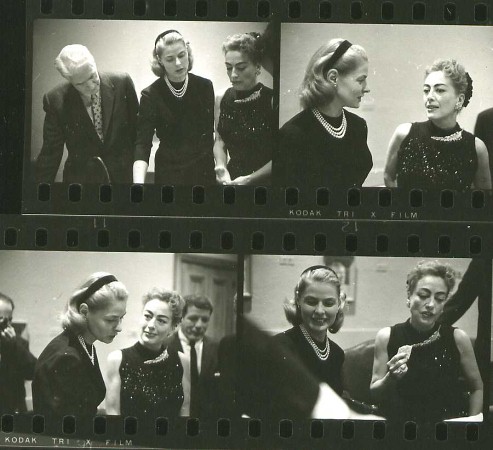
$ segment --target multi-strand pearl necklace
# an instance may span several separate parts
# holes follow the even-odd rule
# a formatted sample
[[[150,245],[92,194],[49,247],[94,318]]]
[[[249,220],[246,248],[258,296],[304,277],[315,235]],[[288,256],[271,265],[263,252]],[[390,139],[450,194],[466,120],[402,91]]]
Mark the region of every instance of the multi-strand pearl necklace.
[[[342,139],[345,136],[347,128],[347,122],[344,110],[344,108],[342,112],[342,122],[339,127],[335,127],[330,124],[323,116],[317,108],[312,108],[312,112],[316,118],[331,136],[338,139]]]
[[[95,363],[95,358],[94,347],[95,346],[91,345],[91,353],[88,351],[86,343],[83,338],[83,337],[79,335],[78,338],[81,345],[90,359],[91,362],[94,367]]]
[[[300,328],[304,336],[315,352],[317,356],[319,359],[324,361],[328,359],[330,352],[330,342],[327,336],[325,336],[325,348],[322,350],[319,348],[303,325],[300,325]]]
[[[177,89],[173,86],[166,75],[164,77],[166,83],[171,92],[174,96],[178,98],[182,98],[185,94],[187,90],[189,78],[188,73],[187,74],[183,85],[181,88]]]

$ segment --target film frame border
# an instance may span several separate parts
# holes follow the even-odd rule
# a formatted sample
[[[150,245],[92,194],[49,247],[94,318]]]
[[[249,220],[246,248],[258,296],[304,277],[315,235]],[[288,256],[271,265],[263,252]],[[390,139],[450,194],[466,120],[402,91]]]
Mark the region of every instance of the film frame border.
[[[255,188],[224,188],[220,186],[202,187],[139,185],[120,185],[106,186],[57,183],[37,185],[25,179],[22,185],[22,212],[36,214],[88,214],[187,217],[193,216],[236,217],[297,218],[289,212],[291,205],[301,205],[304,210],[319,212],[322,218],[338,219],[341,211],[348,211],[352,217],[364,220],[415,218],[422,220],[464,221],[466,217],[475,221],[491,221],[491,192],[475,191],[468,192],[411,190],[361,187],[362,206],[355,210],[348,199],[352,190],[343,192],[309,189],[268,187],[257,197]],[[377,2],[341,0],[326,0],[302,2],[298,0],[242,2],[238,0],[199,0],[187,2],[172,0],[129,0],[125,3],[112,0],[26,0],[26,23],[29,41],[33,21],[40,18],[69,19],[152,20],[251,21],[274,21],[278,26],[282,23],[312,22],[366,24],[385,24],[472,25],[483,26],[492,25],[492,0],[426,1],[405,0],[396,2],[385,0]],[[375,197],[381,198],[381,191],[399,213],[387,215],[384,209],[380,217],[374,217]],[[280,74],[278,69],[273,79],[278,91]],[[26,131],[21,140],[26,144],[29,139]],[[30,74],[25,70],[26,81],[30,82]],[[32,108],[26,103],[26,110]]]
[[[266,223],[261,227],[251,221],[223,220],[219,224],[207,219],[194,221],[157,219],[119,218],[3,216],[0,225],[0,250],[96,251],[125,252],[153,252],[224,253],[218,230],[229,230],[244,236],[228,252],[238,254],[238,275],[242,278],[243,256],[253,254],[298,255],[377,256],[448,257],[452,255],[440,253],[437,244],[443,231],[439,226],[430,230],[425,223],[410,223],[408,227],[373,222],[355,232],[349,232],[335,223],[312,223],[277,221]],[[222,418],[218,421],[197,422],[193,419],[170,420],[157,426],[154,421],[135,423],[120,417],[106,417],[104,421],[106,429],[104,434],[93,434],[93,421],[77,421],[78,430],[94,442],[104,441],[106,447],[121,446],[122,442],[139,439],[147,445],[204,448],[229,448],[243,444],[292,448],[310,443],[311,448],[326,448],[328,438],[336,445],[363,445],[378,446],[405,442],[431,448],[440,441],[445,443],[474,442],[485,444],[493,442],[492,415],[480,423],[452,423],[426,424],[361,421],[307,420],[260,423],[255,419]],[[52,435],[64,440],[57,443],[68,448],[71,433],[62,434],[63,422],[45,421],[43,433],[32,434],[33,417],[29,415],[10,416],[6,415],[1,417],[1,429],[7,431],[0,434],[0,446],[14,443],[11,439],[7,442],[1,440],[7,437],[37,436],[44,446],[51,445]],[[483,224],[474,225],[471,230],[466,226],[454,223],[448,228],[463,244],[454,248],[453,257],[478,257],[468,250],[469,236],[485,236],[484,231],[490,228]],[[386,252],[377,252],[373,246],[366,245],[351,251],[347,251],[348,236],[356,235],[365,242],[375,242],[382,233],[382,227],[393,236],[391,248]],[[426,236],[418,253],[408,250],[405,236]],[[259,232],[264,232],[266,245],[262,251],[251,249],[252,237]],[[328,246],[324,252],[314,252],[312,247],[316,235],[325,234]],[[99,230],[109,230],[112,238],[108,247],[102,249],[97,243]],[[160,247],[158,237],[163,229],[171,233],[173,245],[166,249]],[[302,236],[295,249],[288,251],[284,248],[282,236]],[[129,246],[129,235],[139,229],[144,229],[140,247]],[[65,238],[74,230],[84,230],[77,246],[69,245]],[[46,246],[36,246],[36,237],[41,229],[48,237]],[[198,231],[204,236],[201,248],[190,245]],[[6,245],[5,236],[12,235],[13,229],[17,237],[16,245]],[[491,331],[490,315],[481,320],[479,325]],[[492,254],[488,251],[479,256],[487,260],[490,274]],[[275,241],[267,238],[274,235],[279,237]],[[167,435],[158,434],[156,430],[163,432],[163,426]],[[73,425],[69,418],[67,430]],[[490,232],[488,243],[493,238]]]

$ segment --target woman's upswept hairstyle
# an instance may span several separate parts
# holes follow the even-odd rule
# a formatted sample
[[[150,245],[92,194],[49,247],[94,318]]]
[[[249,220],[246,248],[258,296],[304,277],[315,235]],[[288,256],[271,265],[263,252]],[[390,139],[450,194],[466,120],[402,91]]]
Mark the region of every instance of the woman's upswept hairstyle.
[[[183,36],[179,32],[175,31],[171,31],[160,38],[156,43],[153,50],[152,54],[151,65],[151,69],[154,74],[159,77],[163,77],[166,73],[166,72],[162,64],[160,63],[159,58],[162,54],[166,46],[178,42],[183,42],[186,48],[188,56],[188,71],[192,70],[193,64],[193,56],[191,47],[189,42],[185,40]]]
[[[86,330],[87,326],[85,317],[79,312],[80,304],[86,303],[90,311],[95,311],[103,309],[107,306],[111,299],[115,299],[119,301],[125,301],[128,297],[128,292],[125,286],[120,281],[114,281],[104,285],[90,296],[86,298],[87,289],[98,280],[103,277],[111,274],[104,272],[97,272],[90,275],[72,295],[68,301],[63,312],[60,317],[61,322],[63,329],[69,329],[75,333],[80,334]]]
[[[345,294],[340,292],[340,281],[336,273],[330,268],[322,266],[314,266],[314,268],[308,268],[302,273],[298,282],[294,290],[294,298],[285,301],[283,306],[286,318],[292,325],[297,326],[302,324],[301,309],[300,311],[299,301],[307,287],[312,282],[318,282],[331,284],[337,288],[339,307],[334,323],[328,330],[332,333],[336,333],[342,326],[344,319],[344,304]]]
[[[331,68],[326,65],[332,55],[344,40],[341,38],[336,38],[321,46],[314,54],[308,63],[299,93],[300,103],[303,109],[309,109],[314,107],[318,107],[331,101],[335,95],[335,88],[327,80],[327,74],[330,69],[336,69],[341,75],[345,75],[353,71],[360,65],[362,61],[369,61],[365,49],[358,45],[352,45],[336,62]]]
[[[241,33],[230,36],[223,42],[222,49],[224,54],[229,51],[238,51],[246,55],[253,64],[261,64],[264,52],[263,40],[260,39],[261,35],[256,32],[250,32],[246,33]]]
[[[420,262],[407,274],[407,291],[408,297],[414,293],[417,284],[420,279],[428,275],[439,277],[443,279],[447,288],[447,296],[455,285],[456,278],[458,275],[450,265],[442,263],[436,260],[425,260]]]
[[[87,64],[96,65],[93,55],[89,51],[85,46],[78,44],[72,44],[64,47],[56,58],[55,61],[55,67],[65,79],[70,80],[71,76],[81,67]]]
[[[458,62],[454,59],[436,59],[431,66],[427,67],[425,73],[427,77],[431,72],[442,71],[452,82],[457,94],[464,94],[464,101],[461,107],[465,107],[468,105],[473,92],[472,79],[466,71],[463,65]]]
[[[156,299],[168,304],[171,310],[172,316],[172,325],[175,326],[181,321],[182,317],[182,311],[185,303],[183,298],[177,292],[154,287],[147,292],[143,297],[143,307],[148,302],[154,299]]]

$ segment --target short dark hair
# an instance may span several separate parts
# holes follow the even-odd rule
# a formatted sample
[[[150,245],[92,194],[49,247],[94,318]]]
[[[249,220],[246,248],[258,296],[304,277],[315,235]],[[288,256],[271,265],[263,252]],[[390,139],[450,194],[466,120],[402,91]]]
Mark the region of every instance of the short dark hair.
[[[0,292],[0,301],[2,301],[2,300],[11,305],[12,311],[15,309],[15,305],[12,299],[8,296]]]
[[[407,280],[407,293],[409,297],[414,293],[417,284],[420,279],[428,275],[430,275],[442,278],[447,288],[447,296],[455,285],[455,280],[458,275],[456,271],[449,265],[436,260],[422,260],[408,273]]]
[[[212,314],[213,310],[213,306],[210,300],[206,296],[195,294],[191,294],[193,295],[188,295],[183,297],[185,303],[182,312],[182,317],[185,317],[187,313],[189,307],[195,306],[196,308],[201,309],[208,310]]]

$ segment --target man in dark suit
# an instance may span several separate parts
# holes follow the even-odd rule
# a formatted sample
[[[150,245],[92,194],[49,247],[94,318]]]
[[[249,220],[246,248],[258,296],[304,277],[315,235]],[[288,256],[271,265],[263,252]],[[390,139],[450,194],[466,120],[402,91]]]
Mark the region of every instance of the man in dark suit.
[[[480,113],[478,116],[474,132],[475,136],[483,141],[487,148],[489,157],[490,170],[493,180],[493,107]]]
[[[205,335],[208,327],[213,310],[212,304],[207,297],[199,295],[184,296],[185,304],[182,315],[182,321],[176,333],[172,336],[168,346],[168,351],[177,351],[183,366],[183,380],[184,400],[180,415],[182,416],[203,417],[211,413],[216,393],[214,378],[217,366],[217,343]]]
[[[27,408],[25,399],[26,395],[24,380],[32,380],[36,363],[36,359],[29,351],[28,341],[19,335],[12,324],[12,318],[14,307],[12,299],[0,292],[0,413],[8,413],[25,412]]]
[[[40,182],[54,182],[66,146],[68,154],[63,171],[63,182],[124,182],[131,183],[138,103],[134,85],[128,74],[108,73],[98,72],[94,58],[86,47],[74,43],[63,48],[55,61],[56,68],[67,81],[48,92],[43,99],[43,108],[46,113],[43,132],[43,145],[36,161],[36,179]]]

